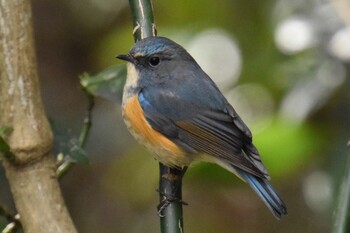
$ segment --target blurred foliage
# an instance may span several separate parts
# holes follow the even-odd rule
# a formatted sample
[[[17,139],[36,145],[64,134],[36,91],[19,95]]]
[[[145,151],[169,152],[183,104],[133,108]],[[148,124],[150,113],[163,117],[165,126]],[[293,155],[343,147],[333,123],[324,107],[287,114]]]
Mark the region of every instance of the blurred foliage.
[[[6,142],[4,138],[11,132],[12,132],[13,129],[10,127],[0,127],[0,151],[6,154],[9,153],[10,153],[10,148],[8,144]]]
[[[314,163],[321,159],[317,156],[324,148],[325,138],[321,131],[314,128],[307,124],[300,124],[289,120],[276,118],[267,128],[254,135],[254,141],[266,165],[269,169],[269,172],[272,177],[276,177],[281,176],[285,177],[294,173],[307,166],[309,162]]]
[[[97,74],[92,76],[86,74],[81,77],[81,84],[91,95],[102,97],[115,103],[121,103],[122,97],[123,88],[126,80],[126,65],[118,65],[114,66],[108,68]]]
[[[7,209],[1,206],[0,207],[0,229],[2,229],[2,233],[13,233],[17,232],[18,233],[22,233],[23,231],[22,229],[18,229],[21,228],[21,225],[18,220],[18,216],[16,216],[11,213],[9,213]]]
[[[14,130],[13,129],[12,127],[0,127],[0,135],[1,137],[5,137],[10,133]]]
[[[73,136],[71,130],[65,128],[61,125],[60,125],[52,119],[50,119],[51,128],[52,128],[54,135],[54,148],[55,154],[59,156],[63,154],[63,158],[59,158],[59,160],[65,160],[67,159],[77,163],[84,164],[86,165],[90,163],[86,153],[79,143],[78,138]]]
[[[253,120],[249,125],[253,130],[253,139],[272,178],[272,182],[289,207],[289,216],[277,222],[251,190],[232,174],[212,164],[195,164],[189,170],[184,179],[184,200],[191,204],[184,208],[186,231],[207,233],[214,232],[265,232],[316,232],[325,233],[330,231],[332,209],[316,210],[307,205],[303,186],[308,176],[320,170],[327,174],[333,182],[332,190],[336,190],[340,171],[346,160],[350,113],[349,102],[349,62],[341,61],[328,53],[328,40],[344,23],[338,18],[333,18],[325,13],[321,19],[317,10],[333,8],[329,1],[290,1],[286,0],[250,1],[225,0],[213,1],[174,1],[153,1],[155,20],[159,35],[173,39],[186,47],[197,34],[208,29],[221,29],[233,38],[240,50],[243,65],[239,80],[228,84],[224,89],[236,93],[242,85],[253,83],[262,88],[269,98],[262,98],[254,89],[242,88],[243,94],[255,95],[241,101],[249,110]],[[120,102],[122,90],[125,80],[125,66],[114,58],[116,54],[126,53],[133,45],[131,14],[126,1],[65,1],[61,2],[38,0],[33,2],[33,12],[38,60],[43,100],[47,114],[72,131],[63,130],[63,139],[58,140],[65,143],[68,154],[72,143],[69,138],[78,134],[85,111],[85,96],[79,89],[79,74],[84,72],[97,74],[84,76],[80,81],[90,93],[111,100],[115,103]],[[140,146],[134,141],[125,128],[118,105],[114,106],[98,98],[93,117],[93,127],[86,147],[92,166],[77,166],[62,181],[63,192],[74,220],[80,232],[138,232],[155,232],[159,230],[156,208],[158,197],[156,190],[158,183],[158,163]],[[281,53],[275,44],[274,33],[280,22],[294,15],[311,20],[318,43],[301,52],[293,54]],[[299,119],[281,114],[283,108],[288,108],[298,115],[298,108],[308,102],[319,83],[333,86],[322,93],[322,99],[316,99],[313,108]],[[4,173],[0,169],[0,203],[11,203],[9,188],[4,178]],[[286,105],[286,97],[292,96],[298,88],[304,88],[305,97]],[[250,119],[244,110],[236,109],[243,119]],[[336,21],[335,27],[331,30],[323,27]],[[339,72],[344,74],[344,78],[337,78]],[[298,34],[289,37],[297,40]],[[335,62],[337,66],[329,66]]]
[[[16,163],[16,157],[12,154],[11,149],[9,145],[6,141],[5,139],[13,130],[13,128],[12,127],[8,127],[4,126],[6,127],[0,127],[0,151],[5,157],[7,159],[13,163]],[[1,161],[1,157],[0,159]]]
[[[150,154],[145,152],[142,146],[135,146],[128,151],[124,156],[114,161],[109,168],[104,179],[103,185],[106,190],[109,190],[109,193],[113,194],[125,201],[135,206],[149,205],[149,202],[157,196],[155,187],[157,187],[158,181],[158,172],[156,168],[157,162],[151,158]],[[142,190],[142,195],[140,195],[140,187],[144,187]],[[111,186],[110,183],[115,183],[116,185]],[[134,161],[140,161],[137,163]]]

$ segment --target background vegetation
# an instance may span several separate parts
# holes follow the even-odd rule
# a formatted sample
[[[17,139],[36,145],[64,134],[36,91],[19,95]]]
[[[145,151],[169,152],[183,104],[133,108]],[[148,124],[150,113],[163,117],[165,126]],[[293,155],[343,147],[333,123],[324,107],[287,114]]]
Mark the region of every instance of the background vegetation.
[[[349,123],[350,116],[349,93],[350,30],[347,25],[350,6],[339,5],[339,1],[271,1],[192,0],[188,1],[154,1],[154,12],[159,35],[174,39],[188,49],[217,83],[253,131],[255,142],[272,177],[272,182],[289,207],[289,215],[280,221],[275,220],[255,193],[233,175],[213,165],[199,164],[190,168],[184,180],[183,199],[191,205],[184,207],[185,231],[190,232],[210,233],[215,232],[281,232],[330,232],[338,187],[348,157]],[[156,210],[158,195],[155,191],[158,184],[158,164],[143,147],[138,145],[131,137],[124,126],[119,105],[98,98],[93,116],[93,126],[87,145],[87,151],[91,164],[78,166],[71,170],[61,182],[67,205],[79,232],[93,233],[98,232],[158,232],[159,224]],[[87,103],[85,96],[79,89],[79,77],[84,71],[93,74],[120,62],[114,58],[116,54],[127,52],[133,44],[131,15],[127,1],[105,0],[101,1],[83,0],[57,2],[38,0],[33,2],[34,27],[42,94],[46,111],[59,127],[70,128],[72,135],[78,135]],[[5,204],[7,208],[14,209],[2,167],[0,168],[0,204]],[[0,217],[0,229],[5,220]]]

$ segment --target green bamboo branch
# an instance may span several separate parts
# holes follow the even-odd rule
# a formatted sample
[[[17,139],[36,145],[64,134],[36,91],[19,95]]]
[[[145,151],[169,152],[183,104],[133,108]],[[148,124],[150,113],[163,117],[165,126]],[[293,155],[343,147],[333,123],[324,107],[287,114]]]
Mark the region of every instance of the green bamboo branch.
[[[151,0],[129,0],[130,7],[133,15],[133,33],[135,41],[148,37],[157,35],[156,34],[156,28],[154,22],[153,13],[153,9],[152,5]]]
[[[336,212],[334,216],[333,233],[345,233],[350,232],[350,158],[348,158],[342,182],[340,185],[340,190],[338,202],[336,209]]]
[[[165,166],[160,163],[159,166],[160,172],[159,189],[160,199],[160,203],[158,209],[158,213],[161,219],[160,223],[161,233],[183,233],[183,204],[185,204],[182,200],[182,183],[183,171],[179,169],[171,168]]]
[[[159,210],[161,233],[183,233],[183,213],[181,197],[182,189],[182,170],[168,167],[160,163],[160,175],[159,186],[160,206]],[[152,4],[150,0],[129,0],[130,7],[133,15],[133,27],[134,25],[133,33],[135,41],[148,37],[156,35],[156,29],[153,16]],[[167,203],[166,199],[170,197],[173,201]]]

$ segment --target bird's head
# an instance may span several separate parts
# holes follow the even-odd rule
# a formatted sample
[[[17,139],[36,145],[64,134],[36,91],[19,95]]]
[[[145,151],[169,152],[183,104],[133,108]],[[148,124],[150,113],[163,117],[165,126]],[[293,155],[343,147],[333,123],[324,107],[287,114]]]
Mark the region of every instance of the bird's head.
[[[164,75],[164,72],[169,72],[175,67],[181,64],[188,62],[195,62],[193,59],[184,48],[171,40],[164,37],[159,37],[155,36],[146,38],[135,43],[135,44],[128,54],[118,55],[117,58],[124,60],[131,63],[135,66],[136,70],[143,72],[147,71],[148,75],[151,73],[154,75]]]

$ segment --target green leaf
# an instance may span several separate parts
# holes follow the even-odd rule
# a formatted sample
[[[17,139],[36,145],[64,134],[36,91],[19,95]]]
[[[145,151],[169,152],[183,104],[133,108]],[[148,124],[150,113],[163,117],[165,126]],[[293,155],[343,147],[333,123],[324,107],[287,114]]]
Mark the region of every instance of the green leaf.
[[[3,152],[5,155],[12,152],[10,152],[10,147],[7,142],[6,142],[4,138],[10,133],[11,133],[13,129],[14,128],[10,127],[2,126],[4,127],[0,127],[0,152]]]
[[[6,127],[0,127],[0,152],[2,152],[7,159],[13,163],[17,163],[15,155],[10,151],[10,147],[4,138],[5,137],[12,132],[13,128],[12,127],[8,127],[4,126]]]
[[[0,127],[0,137],[5,137],[13,131],[13,128],[12,127],[8,127],[4,126],[6,127]]]
[[[57,154],[63,154],[64,156],[68,156],[68,158],[78,163],[85,164],[89,164],[89,160],[85,151],[81,146],[79,143],[78,139],[71,134],[71,130],[65,128],[53,121],[55,120],[50,119],[50,123],[54,134],[54,153]]]
[[[90,163],[86,153],[84,149],[80,146],[77,139],[76,138],[72,138],[68,143],[65,148],[64,147],[62,153],[69,156],[71,159],[78,163],[84,164],[88,165]]]
[[[5,154],[10,152],[10,148],[6,141],[3,139],[4,138],[0,136],[0,152],[6,153]]]
[[[121,103],[123,89],[126,79],[126,65],[117,65],[108,68],[105,70],[93,76],[89,76],[88,74],[83,75],[80,82],[84,89],[93,95],[96,96],[102,97],[111,101],[115,103]]]

